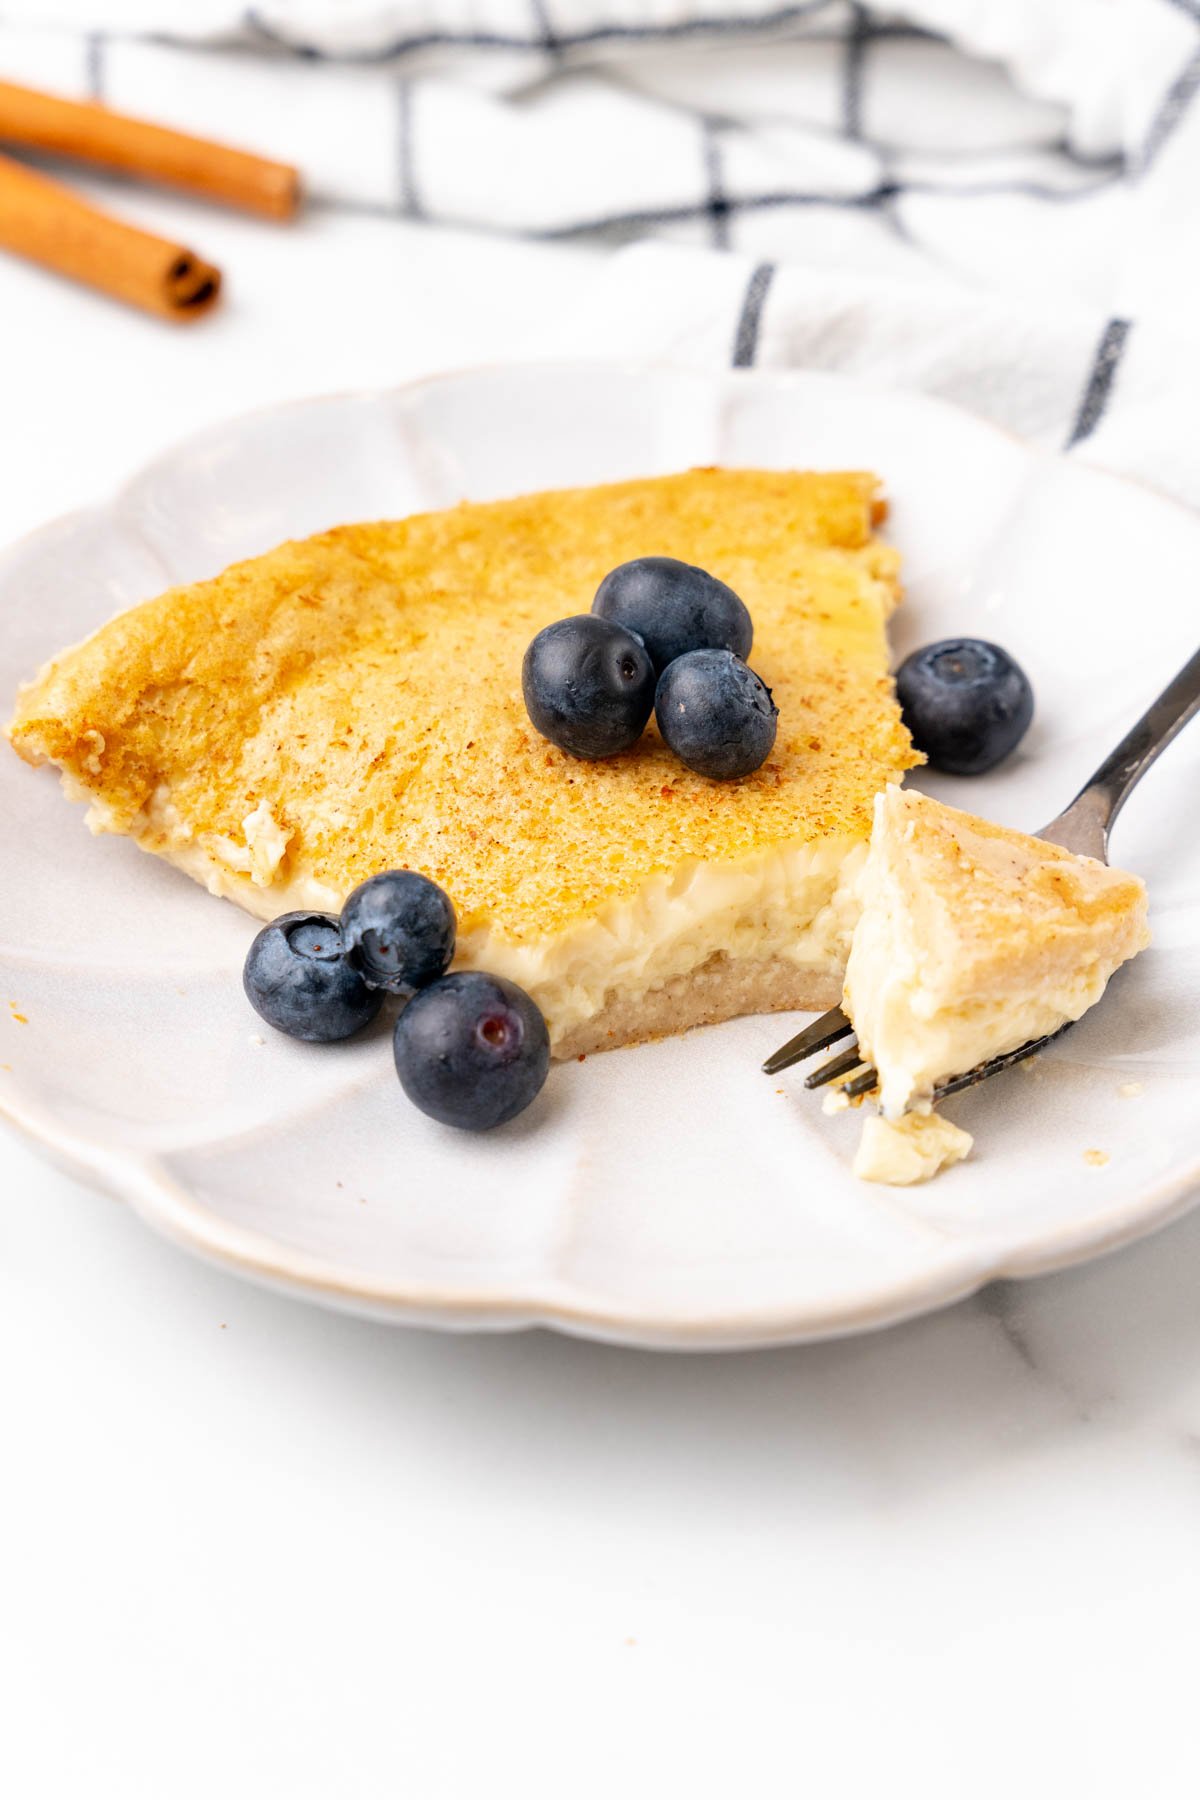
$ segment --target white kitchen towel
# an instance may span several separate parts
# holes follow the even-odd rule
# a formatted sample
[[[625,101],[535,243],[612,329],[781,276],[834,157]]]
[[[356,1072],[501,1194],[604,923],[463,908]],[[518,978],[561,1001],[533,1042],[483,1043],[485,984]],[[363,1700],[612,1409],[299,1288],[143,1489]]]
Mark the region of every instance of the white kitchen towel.
[[[1189,177],[1200,161],[1200,118],[1188,106],[1200,78],[1200,0],[914,0],[887,16],[844,0],[326,0],[263,0],[247,8],[206,0],[0,0],[0,74],[82,92],[273,151],[302,163],[317,198],[438,221],[543,236],[657,236],[870,273],[923,274],[933,265],[988,286],[1120,299],[1134,240],[1149,237],[1147,284],[1173,252],[1142,224],[1154,207],[1138,189],[1161,189],[1171,232],[1200,233]],[[1187,179],[1173,179],[1176,148]]]
[[[318,200],[374,212],[536,236],[659,240],[609,259],[586,319],[546,323],[560,348],[841,367],[942,393],[1041,441],[1075,442],[1200,504],[1200,454],[1191,451],[1196,393],[1194,311],[1200,256],[1200,0],[910,0],[885,12],[846,0],[267,0],[248,6],[201,0],[0,0],[0,75],[85,94],[297,160]]]
[[[1181,336],[1152,317],[1133,318],[1088,307],[991,296],[944,280],[898,280],[647,244],[622,251],[599,277],[587,308],[546,341],[555,355],[842,371],[886,387],[916,389],[950,401],[1050,450],[1069,450],[1200,506],[1200,352],[1194,336]]]

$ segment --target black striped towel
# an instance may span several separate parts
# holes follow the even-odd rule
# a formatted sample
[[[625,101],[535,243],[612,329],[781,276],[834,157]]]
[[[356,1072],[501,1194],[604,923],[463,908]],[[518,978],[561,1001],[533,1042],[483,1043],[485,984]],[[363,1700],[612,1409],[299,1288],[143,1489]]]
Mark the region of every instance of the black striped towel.
[[[246,6],[215,0],[0,0],[0,76],[95,96],[298,161],[316,198],[338,206],[546,238],[589,237],[626,248],[608,259],[589,318],[557,325],[557,348],[845,368],[943,394],[1041,442],[1079,444],[1200,504],[1200,457],[1190,452],[1194,302],[1200,265],[1200,0],[913,0],[885,11],[844,0],[269,0]]]

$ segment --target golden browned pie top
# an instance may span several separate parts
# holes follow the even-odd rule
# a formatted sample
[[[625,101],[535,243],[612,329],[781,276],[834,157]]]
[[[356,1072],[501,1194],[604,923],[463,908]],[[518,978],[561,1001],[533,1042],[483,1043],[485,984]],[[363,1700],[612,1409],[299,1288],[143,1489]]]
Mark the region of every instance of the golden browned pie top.
[[[93,798],[105,828],[131,832],[148,850],[208,857],[230,877],[225,892],[265,915],[290,885],[312,879],[340,895],[383,867],[414,866],[446,886],[466,927],[487,922],[514,941],[540,938],[690,859],[721,860],[831,835],[867,838],[876,791],[917,761],[899,717],[888,672],[884,622],[897,597],[897,554],[871,534],[881,510],[871,476],[703,469],[663,478],[469,505],[394,522],[346,526],[279,549],[130,609],[51,663],[20,696],[11,741],[29,762],[52,761]],[[602,576],[621,561],[657,553],[701,564],[743,596],[755,624],[752,660],[781,709],[776,746],[764,768],[734,783],[716,783],[682,768],[651,727],[639,747],[605,763],[578,762],[544,742],[529,723],[521,697],[521,662],[527,643],[547,622],[588,609]],[[274,851],[249,858],[266,821]]]
[[[945,805],[914,790],[892,788],[880,797],[871,853],[894,885],[884,890],[893,918],[908,916],[923,947],[922,977],[931,992],[952,989],[956,995],[1005,989],[1012,981],[1050,977],[1117,948],[1119,961],[1147,943],[1145,886],[1137,876]]]

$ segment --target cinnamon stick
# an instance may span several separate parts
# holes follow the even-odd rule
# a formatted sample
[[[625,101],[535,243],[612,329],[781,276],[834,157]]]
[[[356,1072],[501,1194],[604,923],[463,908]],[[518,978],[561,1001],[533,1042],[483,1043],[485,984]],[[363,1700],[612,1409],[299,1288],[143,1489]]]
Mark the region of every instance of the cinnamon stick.
[[[0,153],[0,246],[162,317],[182,321],[198,317],[210,309],[219,297],[221,272],[183,246],[150,234],[86,203],[68,187]]]
[[[294,167],[129,116],[95,103],[73,101],[0,81],[0,141],[82,159],[189,191],[261,215],[283,220],[295,214],[301,197],[300,176]]]

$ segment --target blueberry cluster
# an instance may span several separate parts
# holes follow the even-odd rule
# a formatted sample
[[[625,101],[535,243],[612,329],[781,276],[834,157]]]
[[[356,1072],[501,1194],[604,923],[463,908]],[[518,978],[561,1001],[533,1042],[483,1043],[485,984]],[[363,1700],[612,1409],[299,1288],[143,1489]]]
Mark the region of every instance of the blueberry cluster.
[[[566,752],[589,761],[609,757],[636,745],[653,711],[663,740],[688,768],[717,780],[750,774],[764,762],[775,741],[778,713],[768,688],[746,664],[754,634],[750,614],[736,593],[705,570],[668,557],[650,556],[621,564],[602,580],[589,613],[565,618],[540,631],[523,658],[522,685],[527,714],[540,734]]]
[[[339,915],[297,912],[281,916],[258,933],[247,955],[243,976],[244,991],[258,1014],[277,1030],[308,1042],[331,1042],[349,1037],[375,1019],[387,992],[405,1002],[394,1029],[393,1046],[397,1075],[406,1094],[423,1112],[445,1124],[480,1131],[511,1120],[531,1103],[545,1082],[549,1063],[549,1040],[544,1018],[531,997],[515,983],[479,971],[446,974],[455,951],[456,914],[443,889],[417,872],[402,870],[379,873],[353,890]]]

